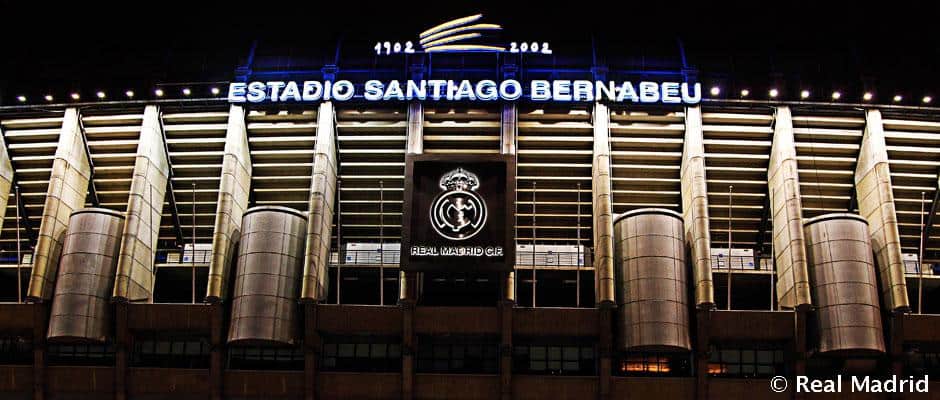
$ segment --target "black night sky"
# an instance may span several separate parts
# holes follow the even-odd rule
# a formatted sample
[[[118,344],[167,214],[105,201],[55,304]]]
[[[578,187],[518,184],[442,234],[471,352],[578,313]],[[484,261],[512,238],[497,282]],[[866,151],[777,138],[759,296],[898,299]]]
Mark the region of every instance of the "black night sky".
[[[909,99],[927,94],[940,95],[940,6],[935,2],[828,2],[750,2],[578,1],[572,2],[384,1],[226,2],[127,2],[112,4],[73,1],[66,5],[40,1],[16,2],[0,0],[0,31],[3,35],[0,87],[0,105],[16,104],[15,96],[24,95],[37,100],[49,92],[63,99],[74,90],[89,96],[99,89],[119,93],[129,88],[144,92],[158,84],[232,81],[236,67],[243,63],[255,39],[260,53],[281,55],[287,65],[293,57],[316,56],[329,60],[336,52],[368,54],[370,42],[414,37],[416,33],[445,20],[477,13],[505,27],[504,36],[552,41],[557,54],[588,62],[595,56],[606,64],[625,57],[641,67],[665,60],[680,63],[680,43],[684,46],[688,65],[698,71],[700,81],[758,90],[780,85],[790,98],[802,87],[821,92],[838,89],[850,94],[870,89],[882,95],[904,93]]]

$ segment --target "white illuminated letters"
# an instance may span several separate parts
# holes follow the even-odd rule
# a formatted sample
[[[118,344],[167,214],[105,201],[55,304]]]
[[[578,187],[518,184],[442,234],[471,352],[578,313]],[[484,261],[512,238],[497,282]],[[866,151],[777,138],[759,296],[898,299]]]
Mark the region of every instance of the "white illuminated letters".
[[[351,99],[355,94],[355,88],[351,81],[346,80],[342,80],[335,83],[333,87],[332,96],[335,100],[340,101],[345,101]]]
[[[246,83],[240,82],[232,82],[229,87],[229,93],[228,98],[230,102],[237,103],[246,101],[245,96],[247,87]]]
[[[552,98],[551,88],[550,90],[551,85],[549,81],[541,80],[532,80],[531,83],[530,99],[534,101],[546,101]]]
[[[665,82],[660,85],[661,89],[661,99],[663,103],[672,104],[680,103],[681,101],[679,94],[679,83],[675,82]]]
[[[498,100],[499,94],[496,87],[496,83],[491,80],[483,80],[478,82],[475,88],[477,98],[482,101],[489,101]]]
[[[437,80],[368,80],[363,84],[361,93],[357,93],[357,87],[350,80],[328,81],[302,81],[233,82],[229,86],[228,100],[233,103],[289,102],[346,101],[358,98],[367,101],[442,101],[516,101],[527,96],[530,101],[584,102],[603,101],[629,103],[695,104],[701,102],[701,87],[700,83],[642,81],[636,87],[631,81],[547,80],[533,80],[529,82],[527,94],[521,82],[514,79],[500,81],[488,80]]]
[[[303,101],[315,101],[319,100],[322,96],[323,87],[321,83],[316,81],[305,81],[303,84],[303,88],[302,97]]]
[[[523,95],[523,90],[521,85],[518,81],[514,80],[507,80],[500,83],[499,88],[499,95],[503,100],[512,101],[519,99]]]
[[[640,102],[645,103],[653,103],[659,101],[660,97],[659,89],[659,85],[654,82],[640,82],[639,86],[640,92],[639,94],[640,98]]]

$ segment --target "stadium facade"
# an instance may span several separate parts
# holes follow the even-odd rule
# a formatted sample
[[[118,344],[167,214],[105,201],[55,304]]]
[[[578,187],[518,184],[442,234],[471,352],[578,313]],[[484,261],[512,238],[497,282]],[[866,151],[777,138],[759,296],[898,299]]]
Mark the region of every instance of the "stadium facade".
[[[376,44],[377,57],[286,69],[261,55],[248,61],[218,96],[177,96],[0,107],[0,209],[3,217],[0,238],[0,397],[15,399],[484,399],[801,398],[792,388],[794,376],[934,377],[940,369],[940,278],[931,266],[940,260],[940,236],[934,232],[940,162],[940,108],[889,105],[872,98],[828,102],[736,99],[705,93],[691,69],[638,70],[502,49],[435,47],[440,30],[423,33],[424,49],[395,55],[395,46]],[[791,388],[776,392],[771,377],[791,378]]]

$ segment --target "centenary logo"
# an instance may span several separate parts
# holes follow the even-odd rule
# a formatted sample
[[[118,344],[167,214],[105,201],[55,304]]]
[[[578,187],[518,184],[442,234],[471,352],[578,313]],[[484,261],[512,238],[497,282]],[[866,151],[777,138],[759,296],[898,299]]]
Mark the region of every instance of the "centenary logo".
[[[439,182],[439,187],[444,190],[435,199],[430,209],[430,216],[433,227],[438,234],[450,240],[464,240],[472,237],[481,231],[487,220],[487,210],[483,198],[475,191],[479,186],[479,178],[474,173],[467,171],[462,168],[458,168],[443,175]]]
[[[554,54],[548,42],[528,40],[512,41],[506,46],[504,42],[492,37],[503,29],[501,25],[489,23],[480,23],[483,14],[476,14],[470,16],[452,19],[425,30],[418,35],[418,49],[413,41],[378,41],[373,48],[377,55],[410,54],[422,51],[426,53],[498,52],[505,52],[525,54]]]

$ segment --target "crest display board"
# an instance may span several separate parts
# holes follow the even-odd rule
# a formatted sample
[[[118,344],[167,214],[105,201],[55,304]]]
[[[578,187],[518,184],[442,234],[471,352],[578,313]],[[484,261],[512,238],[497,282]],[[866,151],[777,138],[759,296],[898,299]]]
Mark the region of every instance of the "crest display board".
[[[512,271],[515,259],[513,229],[515,218],[515,161],[512,155],[477,155],[426,154],[407,156],[403,217],[401,265],[402,270],[411,271]]]

